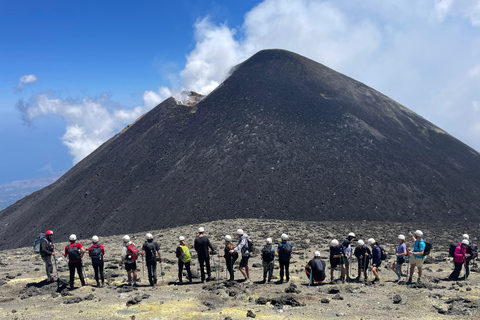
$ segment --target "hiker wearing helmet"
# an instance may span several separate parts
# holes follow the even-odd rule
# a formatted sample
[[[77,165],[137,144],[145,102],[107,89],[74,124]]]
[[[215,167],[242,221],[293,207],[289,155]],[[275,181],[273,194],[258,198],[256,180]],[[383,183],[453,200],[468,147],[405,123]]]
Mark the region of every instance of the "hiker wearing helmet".
[[[105,253],[104,246],[99,243],[99,239],[96,235],[92,237],[92,244],[89,248],[89,255],[92,261],[92,266],[94,270],[97,287],[100,287],[100,283],[99,280],[101,279],[102,283],[101,284],[102,288],[104,285],[104,261],[103,257]]]
[[[206,281],[210,281],[211,279],[210,254],[208,249],[210,248],[213,253],[215,250],[209,240],[207,236],[204,235],[204,228],[200,227],[198,230],[198,235],[194,241],[194,249],[196,250],[200,267],[201,278],[202,282],[205,282],[205,266],[207,273],[207,277]]]
[[[232,238],[230,235],[226,235],[225,238],[225,244],[224,253],[223,255],[219,253],[218,256],[223,258],[224,256],[227,269],[230,275],[230,281],[234,281],[234,275],[233,266],[235,262],[238,258],[238,253],[236,252],[230,253],[231,250],[233,250],[234,246],[232,242]]]
[[[320,251],[315,251],[313,259],[309,261],[305,267],[305,271],[308,278],[312,280],[312,284],[319,284],[323,282],[325,280],[326,276],[325,272],[326,268],[326,262],[320,258]]]
[[[396,256],[396,260],[390,267],[392,271],[396,273],[398,278],[396,282],[400,281],[402,274],[402,266],[405,261],[407,255],[407,250],[405,242],[405,236],[403,235],[399,235],[398,238],[399,245],[397,249]]]
[[[343,256],[341,258],[341,275],[342,283],[344,283],[346,277],[350,277],[349,272],[349,265],[352,251],[351,244],[354,240],[356,235],[352,232],[350,232],[347,237],[347,238],[343,240],[342,245]]]
[[[248,234],[244,233],[242,229],[238,229],[237,232],[237,236],[238,240],[237,244],[234,248],[229,251],[232,255],[235,252],[241,251],[242,255],[242,259],[241,259],[239,267],[239,271],[241,272],[245,279],[244,282],[247,283],[249,282],[249,271],[248,262],[250,255]]]
[[[421,282],[422,270],[424,259],[424,252],[426,244],[423,239],[423,232],[420,230],[415,230],[414,236],[410,231],[409,234],[415,242],[413,251],[408,253],[413,256],[410,258],[410,262],[411,266],[410,267],[409,278],[407,283],[411,283],[414,271],[416,265],[418,270],[418,282]]]
[[[137,287],[137,268],[136,261],[138,257],[138,249],[134,243],[133,243],[128,235],[123,236],[123,245],[121,253],[121,258],[124,264],[125,268],[127,272],[128,286],[132,286],[132,277],[133,279],[133,285]]]
[[[184,265],[187,272],[188,279],[189,283],[192,283],[192,277],[190,265],[191,263],[191,253],[190,249],[183,236],[179,236],[179,245],[176,250],[176,256],[178,259],[178,271],[179,285],[183,284],[183,280],[182,279],[183,275],[183,271]]]
[[[267,280],[267,274],[268,276],[268,282],[270,282],[273,276],[274,264],[275,250],[272,245],[272,241],[271,237],[266,239],[266,243],[261,249],[261,254],[263,269],[263,282],[264,284]]]
[[[148,273],[148,277],[150,286],[154,286],[157,282],[157,274],[156,270],[157,264],[157,257],[158,255],[158,260],[161,263],[160,247],[158,243],[153,241],[153,236],[151,233],[147,233],[145,237],[146,240],[142,247],[142,257],[145,256],[146,264]]]
[[[52,240],[53,236],[53,230],[49,230],[45,232],[45,236],[40,243],[40,254],[45,264],[46,272],[48,279],[48,281],[57,281],[58,279],[55,275],[53,271],[52,256],[56,256],[54,249],[54,245]]]
[[[471,256],[467,252],[467,248],[469,245],[469,240],[467,239],[463,239],[456,248],[455,250],[454,261],[454,269],[452,273],[450,274],[449,279],[452,280],[458,280],[461,270],[466,258]]]
[[[469,274],[469,265],[471,260],[475,259],[478,249],[477,245],[473,244],[471,240],[470,241],[469,236],[468,234],[464,234],[462,238],[463,240],[467,240],[469,241],[469,245],[467,247],[466,252],[469,256],[466,257],[464,265],[465,265],[465,277],[468,278]]]
[[[281,237],[281,241],[278,246],[277,249],[277,253],[279,257],[278,259],[280,268],[280,278],[279,282],[282,283],[284,279],[284,274],[286,282],[289,282],[290,278],[289,271],[289,267],[291,256],[292,251],[292,247],[293,247],[291,243],[287,241],[288,239],[288,235],[286,234],[282,234]]]
[[[355,248],[354,255],[356,256],[358,265],[358,274],[355,280],[359,281],[360,280],[362,269],[364,274],[364,278],[366,281],[368,277],[367,274],[369,261],[370,255],[371,257],[371,252],[368,246],[365,246],[364,241],[362,240],[358,240],[357,243],[357,247]]]
[[[70,288],[74,288],[74,282],[75,270],[77,270],[82,286],[85,286],[85,281],[82,270],[83,268],[82,259],[86,251],[81,244],[77,242],[77,238],[75,234],[69,236],[70,244],[65,247],[64,257],[66,258],[68,255],[69,263],[68,263],[70,274]]]
[[[372,256],[371,254],[372,260],[372,273],[374,274],[375,278],[372,282],[373,283],[380,281],[379,277],[378,268],[380,267],[381,263],[381,251],[380,247],[376,245],[376,241],[372,238],[371,238],[369,239],[368,240],[368,245],[371,247],[372,251]]]
[[[336,267],[340,265],[340,261],[343,254],[342,249],[337,239],[333,239],[330,244],[330,262],[331,282],[335,281],[334,280],[334,271]]]

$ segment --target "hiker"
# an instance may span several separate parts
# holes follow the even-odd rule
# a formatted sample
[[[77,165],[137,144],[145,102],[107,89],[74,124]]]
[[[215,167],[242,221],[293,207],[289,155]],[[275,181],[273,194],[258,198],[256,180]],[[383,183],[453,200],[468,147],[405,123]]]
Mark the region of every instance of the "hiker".
[[[58,279],[53,272],[52,256],[56,257],[54,249],[54,245],[52,240],[53,236],[53,230],[46,230],[45,237],[41,240],[40,245],[40,253],[41,257],[45,264],[46,271],[47,277],[49,282],[53,282],[58,280]]]
[[[354,240],[356,235],[352,232],[350,232],[347,237],[347,238],[343,240],[342,245],[343,256],[341,258],[341,275],[342,283],[344,283],[346,277],[350,277],[349,270],[350,260],[352,251],[351,244]]]
[[[412,237],[415,242],[413,252],[408,253],[413,256],[410,258],[410,262],[411,266],[410,267],[409,278],[407,283],[412,283],[412,278],[416,265],[418,270],[418,278],[417,282],[421,283],[422,269],[424,258],[425,243],[422,238],[424,233],[420,230],[416,230],[413,236],[411,232],[407,233]]]
[[[249,245],[248,234],[244,233],[242,229],[238,229],[237,232],[237,238],[239,239],[237,244],[234,248],[229,251],[232,255],[235,252],[241,251],[242,257],[241,262],[240,260],[239,270],[242,274],[245,277],[244,282],[247,283],[250,281],[249,278],[249,272],[248,261],[250,256]]]
[[[142,257],[146,255],[145,260],[147,268],[149,283],[151,287],[157,284],[157,274],[156,270],[157,264],[157,254],[158,256],[158,260],[161,263],[160,247],[157,242],[153,242],[153,236],[150,232],[145,235],[146,241],[143,245],[142,250]]]
[[[74,280],[75,270],[77,270],[82,286],[85,286],[85,281],[83,273],[83,266],[82,259],[86,251],[80,243],[76,242],[77,238],[75,234],[71,234],[69,238],[70,242],[65,248],[64,257],[66,258],[68,255],[69,263],[68,263],[70,274],[70,288],[73,289],[74,287]]]
[[[320,253],[320,251],[315,251],[313,259],[309,261],[305,267],[305,271],[307,275],[308,278],[312,280],[310,284],[315,284],[313,283],[319,284],[323,282],[325,280],[326,276],[325,272],[326,268],[326,262],[323,260],[321,260]]]
[[[337,239],[333,239],[330,244],[330,262],[331,282],[335,281],[334,280],[334,271],[336,267],[340,265],[340,261],[343,254],[342,249]]]
[[[466,257],[465,262],[465,278],[468,278],[469,276],[469,265],[471,260],[475,259],[475,258],[477,254],[477,246],[473,244],[471,240],[470,241],[469,236],[468,234],[464,234],[462,238],[468,240],[469,242],[466,252],[469,256]]]
[[[132,285],[132,274],[133,276],[133,285],[137,287],[137,269],[136,260],[138,256],[138,250],[135,245],[127,234],[123,238],[123,245],[121,253],[121,258],[124,264],[125,268],[127,272],[128,281],[127,285],[130,286]]]
[[[469,245],[469,240],[467,239],[463,239],[456,248],[455,250],[454,261],[454,268],[453,272],[449,275],[449,279],[452,280],[458,280],[462,267],[465,262],[466,258],[472,256],[466,252]]]
[[[282,234],[281,237],[282,242],[278,244],[277,251],[280,270],[280,278],[279,282],[282,283],[284,279],[284,275],[285,275],[285,279],[287,283],[288,283],[290,279],[289,268],[292,250],[292,244],[286,240],[288,240],[288,235],[286,234]]]
[[[261,254],[263,269],[263,282],[264,284],[267,280],[267,274],[268,276],[268,281],[270,284],[273,274],[274,266],[275,250],[272,245],[272,241],[271,237],[266,239],[266,244],[261,249]]]
[[[369,260],[371,253],[370,249],[366,246],[365,245],[363,240],[358,240],[357,243],[357,247],[355,248],[354,255],[356,256],[358,265],[358,274],[355,280],[359,281],[361,276],[361,271],[363,270],[364,275],[364,279],[367,280],[368,276],[367,275]]]
[[[178,259],[178,272],[179,284],[183,284],[182,278],[183,274],[183,267],[185,266],[187,273],[189,283],[192,283],[192,275],[190,267],[191,261],[191,253],[190,249],[183,236],[179,236],[179,245],[176,250],[176,256]]]
[[[218,254],[219,257],[224,257],[227,269],[230,275],[230,281],[234,281],[234,275],[233,266],[235,262],[238,258],[238,252],[230,253],[230,250],[233,250],[234,246],[232,242],[232,239],[230,235],[226,235],[225,238],[225,243],[224,254]]]
[[[200,227],[198,230],[199,235],[195,238],[194,243],[194,249],[196,250],[200,267],[201,277],[201,281],[205,283],[205,272],[204,268],[206,267],[207,277],[206,281],[211,281],[210,255],[208,249],[209,247],[213,253],[215,250],[208,238],[204,234],[204,228]]]
[[[399,235],[398,237],[399,245],[397,249],[396,256],[396,260],[390,267],[393,272],[397,274],[398,279],[395,281],[397,282],[401,280],[402,274],[402,266],[405,261],[407,254],[408,256],[407,249],[405,242],[405,236],[403,235]]]
[[[371,260],[372,258],[372,272],[375,277],[375,279],[371,282],[374,283],[380,281],[378,270],[380,266],[382,261],[381,258],[381,251],[380,247],[376,244],[376,242],[373,238],[369,238],[367,242],[372,249]]]
[[[99,239],[96,235],[92,237],[92,244],[89,248],[89,256],[91,257],[92,265],[94,270],[97,287],[100,287],[100,278],[101,280],[101,286],[104,287],[104,261],[103,257],[105,252],[103,245],[99,243]]]

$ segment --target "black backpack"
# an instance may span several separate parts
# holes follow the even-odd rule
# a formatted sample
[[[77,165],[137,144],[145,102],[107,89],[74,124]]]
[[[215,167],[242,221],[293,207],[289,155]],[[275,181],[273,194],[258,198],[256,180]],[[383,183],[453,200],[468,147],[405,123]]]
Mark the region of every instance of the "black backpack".
[[[99,244],[95,245],[95,244],[91,246],[90,253],[92,261],[92,263],[96,262],[100,262],[103,260],[103,256],[101,248]]]
[[[375,246],[378,247],[380,250],[381,254],[380,259],[383,261],[387,259],[387,254],[383,247],[378,245]]]
[[[146,254],[146,259],[149,260],[155,260],[156,256],[155,243],[153,242],[146,242],[146,248],[149,250],[145,250]]]
[[[262,260],[267,263],[273,261],[274,259],[274,250],[272,250],[272,246],[270,249],[265,246],[262,249]]]
[[[459,245],[457,244],[450,244],[449,251],[449,257],[450,257],[454,258],[455,257],[455,253],[456,247]]]
[[[254,254],[255,252],[255,247],[253,241],[249,236],[247,239],[247,243],[248,247],[247,248],[250,254]]]
[[[68,253],[69,261],[73,261],[81,259],[80,251],[79,250],[76,246],[76,242],[74,245],[73,243],[73,248],[70,243],[68,246]]]
[[[432,244],[427,240],[424,240],[425,246],[424,252],[424,256],[426,256],[430,254],[432,248]]]
[[[473,261],[478,255],[478,247],[477,245],[472,243],[470,246],[471,249],[473,254],[472,259]]]
[[[279,258],[281,258],[281,260],[288,260],[291,258],[292,248],[292,244],[289,242],[284,242],[286,243],[282,243],[282,247],[279,252]]]

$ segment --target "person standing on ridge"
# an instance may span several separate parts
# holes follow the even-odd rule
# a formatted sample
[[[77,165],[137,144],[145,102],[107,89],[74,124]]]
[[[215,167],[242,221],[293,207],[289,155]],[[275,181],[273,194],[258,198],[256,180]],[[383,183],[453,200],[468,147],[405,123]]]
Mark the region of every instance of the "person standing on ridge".
[[[330,265],[331,279],[330,279],[333,284],[334,280],[334,271],[336,267],[340,265],[341,261],[340,261],[343,254],[342,252],[342,248],[339,244],[339,242],[337,239],[333,239],[330,244]]]
[[[225,239],[225,243],[224,254],[218,254],[219,257],[224,257],[227,269],[230,275],[230,281],[234,281],[234,273],[233,266],[235,262],[238,258],[238,254],[237,252],[231,253],[230,252],[234,247],[231,236],[226,234]]]
[[[261,254],[263,269],[263,282],[264,284],[267,280],[267,274],[269,284],[271,280],[273,275],[274,265],[275,250],[272,246],[272,241],[271,237],[266,239],[266,244],[261,249]]]
[[[279,257],[280,277],[280,278],[279,282],[282,283],[284,279],[284,274],[286,282],[289,282],[290,278],[289,270],[289,266],[291,257],[292,249],[293,247],[291,243],[287,241],[288,239],[288,235],[286,234],[282,234],[281,237],[281,241],[278,246],[277,249],[277,253]]]
[[[250,281],[249,278],[249,272],[248,261],[250,256],[249,245],[248,234],[244,233],[242,229],[238,229],[237,232],[237,238],[239,239],[237,244],[234,248],[229,251],[232,255],[235,252],[241,251],[242,257],[241,262],[240,260],[239,270],[245,278],[244,282],[247,283]]]
[[[192,283],[192,277],[190,265],[191,261],[191,253],[190,249],[183,236],[179,236],[179,241],[180,243],[176,250],[176,256],[178,259],[178,272],[179,284],[183,284],[182,278],[183,274],[183,267],[185,266],[187,273],[189,283]]]
[[[391,270],[397,274],[398,279],[396,280],[397,282],[401,280],[402,274],[402,266],[405,261],[407,255],[407,250],[405,242],[405,236],[403,235],[399,235],[398,237],[399,245],[397,249],[396,256],[396,261],[390,266]]]
[[[200,267],[201,278],[201,282],[210,281],[211,279],[210,255],[208,249],[210,248],[212,252],[215,251],[207,236],[204,235],[204,228],[200,227],[198,230],[199,235],[195,238],[194,243],[194,249],[196,250]],[[205,280],[205,266],[208,278]]]
[[[380,281],[378,270],[380,266],[382,261],[381,258],[381,251],[380,247],[376,245],[376,241],[372,238],[371,238],[367,241],[372,250],[372,273],[374,274],[375,278],[372,282],[373,283]]]
[[[101,279],[102,283],[101,284],[102,288],[104,285],[104,259],[103,259],[105,252],[103,245],[99,244],[99,239],[96,235],[92,237],[92,244],[89,248],[89,255],[92,261],[92,266],[94,270],[97,287],[100,287],[100,283],[99,280]]]
[[[352,249],[351,244],[354,240],[356,235],[352,232],[350,232],[347,237],[347,238],[343,240],[342,244],[343,248],[343,259],[341,259],[341,275],[342,283],[344,283],[346,278],[346,277],[350,277],[349,271],[350,257],[351,259]]]
[[[426,245],[422,238],[424,233],[420,230],[416,230],[413,236],[411,232],[407,233],[412,237],[415,242],[413,252],[408,253],[414,257],[410,257],[410,265],[411,263],[409,274],[409,278],[407,283],[412,283],[412,279],[415,268],[416,265],[418,269],[418,283],[420,283],[422,274],[422,268],[424,260],[424,252]]]
[[[362,269],[364,274],[364,278],[366,281],[368,277],[367,275],[369,260],[371,253],[370,249],[366,246],[364,245],[364,241],[362,240],[358,240],[357,243],[357,247],[355,248],[354,255],[356,256],[358,264],[358,274],[356,279],[354,279],[358,281],[360,280]]]
[[[128,281],[128,285],[131,286],[132,284],[132,274],[133,276],[133,285],[137,287],[137,269],[136,260],[138,257],[138,250],[127,234],[123,238],[123,245],[121,255],[122,260],[125,266],[125,270],[127,271]]]
[[[465,262],[466,258],[470,257],[470,254],[467,253],[467,249],[469,245],[469,240],[467,239],[463,239],[456,248],[455,250],[454,261],[454,268],[453,272],[449,275],[449,279],[452,280],[458,280],[462,267]]]
[[[58,279],[53,272],[52,256],[56,256],[52,239],[53,237],[53,230],[47,230],[45,236],[40,243],[40,254],[42,259],[45,264],[46,272],[48,279],[51,283],[53,281],[57,281]]]
[[[146,241],[143,245],[142,250],[142,256],[146,256],[145,260],[147,268],[149,283],[151,287],[157,284],[157,273],[156,269],[157,265],[157,254],[158,256],[158,260],[161,263],[160,247],[158,243],[153,241],[153,236],[150,232],[145,235]]]
[[[73,289],[74,287],[74,282],[75,270],[77,270],[82,286],[85,286],[85,280],[83,274],[83,268],[82,259],[86,251],[80,243],[76,242],[77,238],[75,234],[71,234],[69,238],[70,244],[65,247],[64,257],[66,258],[68,255],[69,263],[68,263],[70,274],[70,288]]]
[[[312,281],[313,282],[309,284],[320,284],[325,280],[326,276],[325,269],[326,271],[326,262],[323,260],[321,260],[320,253],[320,251],[315,251],[313,259],[309,261],[305,267],[306,274]]]
[[[469,242],[469,244],[466,250],[466,252],[468,255],[465,260],[465,278],[468,278],[469,276],[469,265],[471,260],[475,259],[475,256],[476,258],[478,248],[472,242],[469,238],[469,236],[468,234],[464,234],[462,238],[462,240],[468,240]]]

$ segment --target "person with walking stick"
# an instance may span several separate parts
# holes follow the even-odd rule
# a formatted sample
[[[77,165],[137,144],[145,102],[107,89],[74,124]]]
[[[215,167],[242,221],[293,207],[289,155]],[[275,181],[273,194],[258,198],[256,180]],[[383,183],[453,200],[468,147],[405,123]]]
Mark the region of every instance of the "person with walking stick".
[[[53,268],[52,261],[51,257],[53,256],[55,261],[55,267],[56,265],[56,256],[52,239],[53,237],[53,230],[46,230],[45,237],[41,240],[40,245],[40,254],[45,264],[46,273],[48,278],[48,282],[53,282],[58,280],[58,270],[56,267],[56,276],[53,272]]]
[[[144,277],[143,261],[144,255],[145,257],[149,282],[150,286],[153,286],[157,284],[157,274],[156,270],[157,264],[157,257],[158,255],[158,260],[161,263],[160,247],[158,243],[153,241],[153,236],[150,232],[145,235],[146,241],[143,245],[142,250],[142,263],[143,275]]]
[[[80,279],[82,286],[86,285],[83,272],[83,266],[82,259],[86,251],[81,244],[82,243],[77,242],[77,238],[75,234],[71,234],[69,238],[70,244],[65,247],[64,257],[68,257],[69,262],[68,263],[70,274],[70,288],[73,289],[74,287],[74,282],[75,270],[77,270],[78,275]]]

